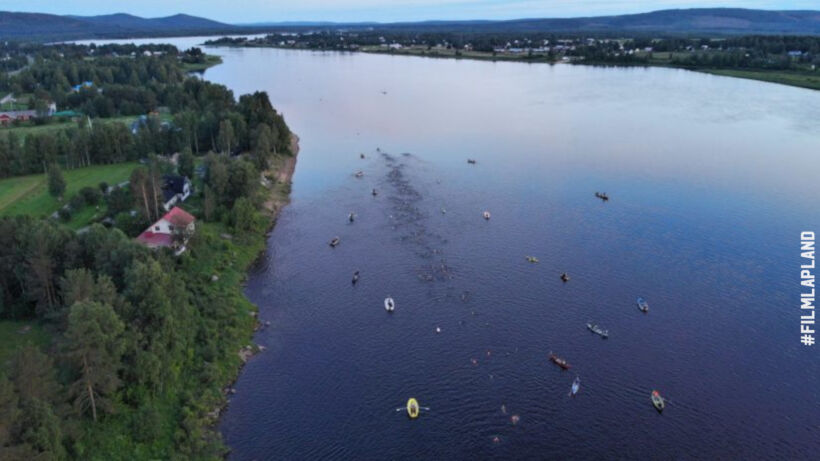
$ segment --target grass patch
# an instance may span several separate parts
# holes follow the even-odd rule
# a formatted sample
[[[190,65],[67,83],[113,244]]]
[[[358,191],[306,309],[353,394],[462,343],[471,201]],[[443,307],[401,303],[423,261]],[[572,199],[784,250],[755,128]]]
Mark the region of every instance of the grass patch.
[[[0,136],[4,133],[14,133],[23,140],[26,135],[31,134],[54,133],[61,130],[65,130],[77,126],[75,122],[69,119],[64,119],[60,120],[55,120],[47,124],[38,125],[31,121],[26,122],[21,125],[0,128]],[[122,116],[116,117],[92,119],[92,123],[101,123],[105,124],[122,123],[130,126],[132,122],[136,120],[137,116]]]
[[[205,62],[201,63],[182,63],[182,69],[187,72],[201,72],[209,68],[217,65],[222,63],[223,61],[220,56],[212,55],[205,55]]]
[[[21,215],[29,215],[35,217],[48,217],[65,204],[50,195],[47,188],[47,178],[45,174],[38,174],[4,179],[0,180],[0,216]],[[97,188],[100,182],[106,182],[113,185],[127,180],[133,170],[138,164],[133,162],[108,165],[102,165],[63,171],[67,186],[64,197],[67,199],[75,194],[82,188],[88,186]],[[74,225],[78,228],[86,224],[76,217],[71,221],[77,221]],[[88,219],[93,215],[94,207],[85,207],[90,209],[92,213],[88,215]],[[85,214],[86,210],[80,210],[80,215]]]
[[[756,70],[719,69],[695,69],[695,70],[716,75],[757,80],[794,86],[811,89],[820,90],[820,73],[812,73],[812,74],[800,72]]]
[[[6,368],[8,362],[16,349],[31,345],[43,348],[49,344],[50,340],[50,335],[38,324],[34,322],[11,321],[5,320],[0,322],[0,369]]]

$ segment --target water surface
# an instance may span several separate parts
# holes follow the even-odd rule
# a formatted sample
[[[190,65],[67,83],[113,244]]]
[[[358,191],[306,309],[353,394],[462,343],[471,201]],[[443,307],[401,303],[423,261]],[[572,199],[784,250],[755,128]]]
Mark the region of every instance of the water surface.
[[[582,458],[813,458],[820,446],[819,351],[799,345],[799,232],[820,229],[820,92],[670,69],[613,69],[563,65],[534,65],[264,49],[213,49],[225,62],[204,74],[240,94],[264,89],[302,140],[291,204],[280,217],[263,258],[250,276],[246,292],[272,326],[255,336],[268,349],[245,366],[220,427],[235,459]],[[397,410],[411,396],[432,409],[413,422]],[[658,388],[670,401],[662,416],[652,408],[648,394]],[[547,361],[550,350],[568,359],[573,368],[565,373]],[[611,331],[606,341],[585,330],[586,321],[595,321]],[[381,305],[386,295],[395,297],[397,310],[389,316]],[[652,308],[645,316],[635,306],[636,296],[646,297]],[[577,398],[567,396],[575,375],[583,380]],[[603,204],[593,192],[606,191],[613,199]],[[349,283],[354,270],[362,271],[358,286]],[[343,242],[333,250],[326,243],[335,235]],[[564,270],[572,277],[568,284],[558,280]],[[526,255],[538,256],[540,264],[528,264]]]

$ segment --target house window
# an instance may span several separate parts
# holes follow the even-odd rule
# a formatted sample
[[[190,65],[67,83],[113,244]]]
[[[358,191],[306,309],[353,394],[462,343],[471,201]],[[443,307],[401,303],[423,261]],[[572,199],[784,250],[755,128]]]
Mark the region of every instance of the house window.
[[[160,226],[156,226],[154,227],[155,231],[159,232],[158,231],[160,230]]]

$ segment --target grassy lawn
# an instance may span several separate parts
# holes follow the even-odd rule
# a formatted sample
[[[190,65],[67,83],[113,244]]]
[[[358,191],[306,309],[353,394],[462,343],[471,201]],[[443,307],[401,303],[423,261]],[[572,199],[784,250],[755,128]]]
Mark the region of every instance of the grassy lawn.
[[[0,180],[0,216],[23,214],[38,217],[47,217],[64,205],[48,193],[46,175],[41,174],[9,178]],[[82,188],[88,186],[96,188],[103,181],[112,185],[127,180],[137,163],[131,163],[95,166],[64,171],[67,188],[64,196],[66,200],[74,195]],[[88,222],[78,218],[91,219],[95,210],[91,207],[86,207],[72,221],[72,227],[79,228]]]
[[[5,368],[15,349],[29,345],[34,345],[42,348],[48,345],[50,341],[50,336],[35,322],[5,321],[0,321],[0,369]]]
[[[22,139],[29,134],[39,134],[49,132],[54,132],[77,126],[76,123],[66,118],[64,121],[55,121],[52,123],[41,125],[37,125],[30,122],[21,126],[13,126],[0,128],[0,134],[14,132]],[[129,125],[138,117],[135,116],[123,116],[107,118],[93,119],[93,123],[102,123],[106,124],[117,123],[121,123]]]
[[[820,72],[810,74],[806,73],[784,71],[746,70],[722,69],[695,69],[699,71],[717,75],[758,80],[800,87],[811,89],[820,90]]]

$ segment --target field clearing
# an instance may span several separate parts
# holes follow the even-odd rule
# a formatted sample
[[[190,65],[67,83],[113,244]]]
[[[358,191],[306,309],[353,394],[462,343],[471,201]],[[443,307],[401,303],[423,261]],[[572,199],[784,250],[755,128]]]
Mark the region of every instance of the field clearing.
[[[82,188],[88,186],[97,188],[101,181],[113,185],[127,180],[137,163],[132,162],[109,165],[102,165],[63,171],[67,186],[62,203],[48,193],[46,174],[40,174],[9,178],[0,180],[0,216],[21,215],[27,215],[35,217],[47,217],[59,209],[65,202]]]

